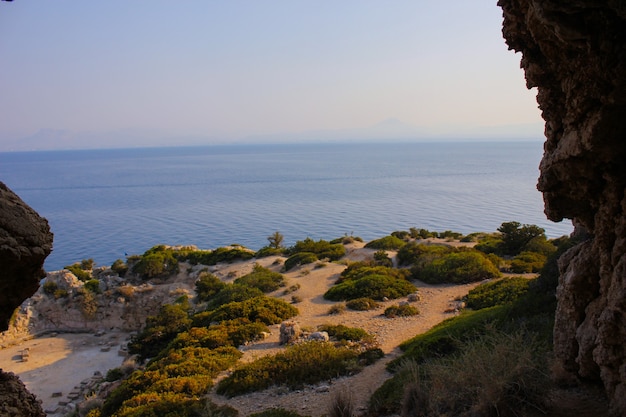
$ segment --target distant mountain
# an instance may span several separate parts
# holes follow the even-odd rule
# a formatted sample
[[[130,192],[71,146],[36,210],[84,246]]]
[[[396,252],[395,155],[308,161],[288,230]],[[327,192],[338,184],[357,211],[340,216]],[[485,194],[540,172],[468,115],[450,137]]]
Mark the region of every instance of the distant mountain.
[[[194,146],[218,144],[285,143],[304,142],[361,142],[394,141],[491,140],[543,140],[543,123],[511,125],[479,126],[445,125],[424,127],[411,125],[393,117],[367,127],[344,129],[327,129],[277,133],[236,137],[231,134],[210,134],[171,129],[124,129],[96,132],[79,132],[57,129],[42,129],[31,135],[12,140],[0,134],[0,151],[20,151],[144,147],[175,146]]]

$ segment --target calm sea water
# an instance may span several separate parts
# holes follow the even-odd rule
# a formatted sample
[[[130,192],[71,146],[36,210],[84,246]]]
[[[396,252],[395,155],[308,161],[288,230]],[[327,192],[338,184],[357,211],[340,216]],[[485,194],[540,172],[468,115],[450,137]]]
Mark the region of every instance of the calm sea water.
[[[0,153],[0,178],[24,200],[49,221],[55,236],[54,248],[45,265],[48,270],[54,270],[85,258],[93,258],[98,265],[106,265],[128,254],[140,254],[156,244],[193,244],[206,249],[237,243],[256,250],[267,244],[266,237],[279,230],[289,245],[307,237],[330,240],[348,234],[362,237],[366,241],[412,227],[463,232],[495,231],[502,222],[513,220],[544,227],[551,238],[572,232],[571,222],[556,224],[545,220],[541,195],[535,187],[542,150],[541,142],[512,143],[452,143],[257,145],[82,151]]]

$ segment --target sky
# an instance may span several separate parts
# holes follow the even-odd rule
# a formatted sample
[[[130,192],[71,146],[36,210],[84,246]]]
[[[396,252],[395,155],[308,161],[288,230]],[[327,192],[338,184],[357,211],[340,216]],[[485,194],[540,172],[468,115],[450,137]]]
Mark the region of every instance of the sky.
[[[496,135],[500,137],[543,139],[543,123],[535,100],[536,91],[526,89],[519,54],[509,51],[501,35],[502,13],[494,0],[343,0],[339,1],[253,0],[130,1],[126,0],[88,1],[59,0],[40,2],[16,0],[0,4],[0,152],[8,150],[223,143],[354,138],[383,135],[409,138]]]

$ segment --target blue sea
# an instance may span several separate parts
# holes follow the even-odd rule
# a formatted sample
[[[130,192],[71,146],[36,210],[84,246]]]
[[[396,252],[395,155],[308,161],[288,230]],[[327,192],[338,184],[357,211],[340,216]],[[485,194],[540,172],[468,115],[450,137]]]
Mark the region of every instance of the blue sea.
[[[426,143],[235,145],[197,147],[0,153],[0,178],[27,203],[48,220],[54,235],[54,250],[45,263],[46,270],[56,270],[82,259],[93,258],[97,265],[107,265],[127,255],[140,254],[156,244],[195,245],[207,250],[235,243],[257,250],[267,244],[267,237],[275,231],[281,231],[288,246],[307,237],[329,240],[346,235],[359,236],[367,241],[413,227],[439,231],[450,230],[466,233],[478,231],[493,232],[505,221],[514,221],[542,226],[550,238],[572,233],[571,222],[553,223],[545,219],[541,194],[535,189],[542,152],[542,142]]]

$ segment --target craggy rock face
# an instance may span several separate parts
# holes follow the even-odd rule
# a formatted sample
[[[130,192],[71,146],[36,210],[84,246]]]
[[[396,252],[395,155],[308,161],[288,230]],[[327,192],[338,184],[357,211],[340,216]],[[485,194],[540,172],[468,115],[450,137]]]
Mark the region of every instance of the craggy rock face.
[[[53,236],[46,220],[42,218],[0,181],[0,331],[6,330],[11,316],[16,308],[36,291],[39,285],[39,280],[45,275],[42,267],[45,259],[52,249]],[[19,379],[11,373],[5,373],[0,370],[0,396],[2,400],[0,406],[0,414],[10,416],[45,416],[40,404],[34,396],[28,392]]]
[[[0,331],[6,330],[11,316],[16,308],[27,298],[31,296],[38,288],[40,279],[45,275],[42,267],[45,259],[52,249],[53,236],[46,220],[41,217],[15,194],[4,184],[0,182]]]
[[[504,13],[503,34],[510,48],[522,52],[521,66],[525,71],[528,88],[538,87],[537,99],[545,122],[546,141],[538,187],[544,196],[546,215],[552,220],[572,219],[578,231],[588,231],[590,239],[566,253],[560,260],[561,277],[557,294],[559,302],[554,332],[555,354],[565,369],[585,379],[602,381],[611,400],[612,414],[626,416],[626,96],[626,3],[622,0],[499,0]]]

